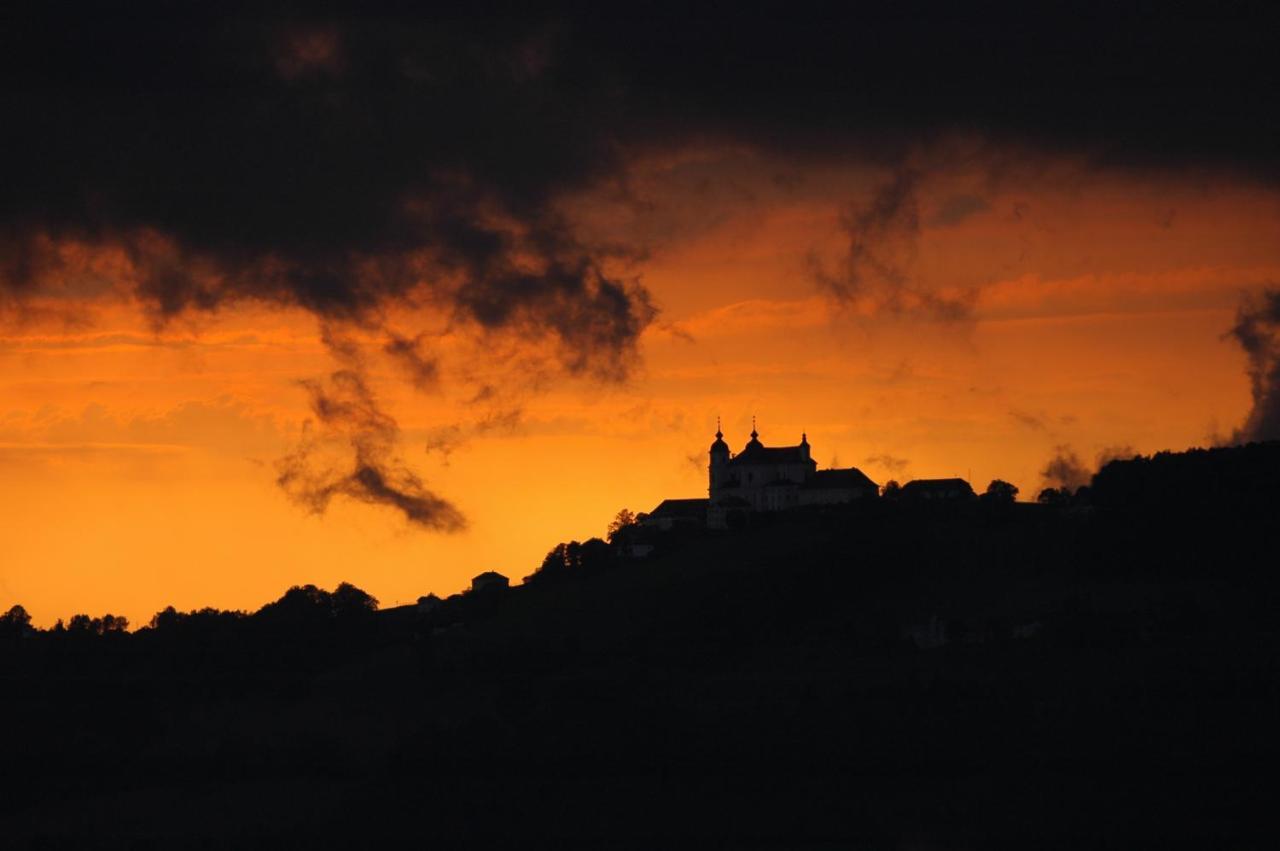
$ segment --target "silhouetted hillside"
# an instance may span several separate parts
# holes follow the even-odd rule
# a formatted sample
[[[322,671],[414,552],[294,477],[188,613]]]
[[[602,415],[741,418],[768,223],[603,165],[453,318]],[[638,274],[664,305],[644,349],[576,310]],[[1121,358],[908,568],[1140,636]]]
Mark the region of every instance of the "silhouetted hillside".
[[[1272,441],[1239,446],[1157,453],[1152,456],[1110,461],[1096,474],[1092,483],[1092,498],[1097,505],[1114,510],[1131,512],[1151,510],[1211,512],[1216,515],[1242,511],[1251,515],[1271,514],[1277,510],[1277,486],[1280,481],[1280,442]]]
[[[1095,506],[1014,504],[994,499],[943,507],[876,499],[854,507],[778,515],[729,534],[673,532],[650,559],[629,559],[603,541],[556,546],[528,583],[378,612],[375,601],[353,586],[295,588],[255,613],[164,610],[144,629],[31,630],[17,613],[0,620],[7,772],[0,812],[8,845],[19,847],[229,845],[372,845],[403,836],[422,841],[648,847],[677,844],[788,847],[1253,847],[1255,821],[1271,806],[1267,781],[1278,758],[1280,584],[1273,572],[1275,443],[1114,463],[1100,471],[1092,489]]]

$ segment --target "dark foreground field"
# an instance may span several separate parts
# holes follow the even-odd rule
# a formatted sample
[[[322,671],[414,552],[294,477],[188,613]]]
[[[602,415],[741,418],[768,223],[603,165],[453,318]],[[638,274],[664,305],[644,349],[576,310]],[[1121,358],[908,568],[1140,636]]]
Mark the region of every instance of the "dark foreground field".
[[[999,511],[918,512],[880,504],[856,512],[803,517],[722,536],[690,536],[649,562],[623,561],[502,593],[461,598],[429,616],[407,609],[326,618],[180,625],[76,641],[42,635],[9,645],[3,658],[4,795],[0,802],[3,847],[268,847],[420,845],[638,847],[988,848],[1274,847],[1273,777],[1280,762],[1275,505],[1264,500],[1250,509],[1113,511],[1018,506]]]

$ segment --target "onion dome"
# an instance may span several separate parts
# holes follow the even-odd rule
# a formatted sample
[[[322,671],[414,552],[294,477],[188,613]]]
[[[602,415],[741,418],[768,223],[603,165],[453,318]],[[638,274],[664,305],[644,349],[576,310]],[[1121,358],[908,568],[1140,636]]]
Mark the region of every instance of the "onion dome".
[[[717,431],[715,435],[716,439],[710,447],[711,453],[723,452],[728,455],[730,449],[723,439],[723,434],[721,430],[719,417],[717,419]]]

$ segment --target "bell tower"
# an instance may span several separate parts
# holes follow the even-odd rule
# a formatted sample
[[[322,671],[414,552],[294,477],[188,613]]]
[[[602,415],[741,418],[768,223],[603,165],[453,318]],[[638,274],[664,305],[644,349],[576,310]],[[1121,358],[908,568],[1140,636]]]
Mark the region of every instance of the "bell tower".
[[[718,416],[717,421],[717,430],[714,441],[709,450],[710,459],[709,470],[709,496],[713,501],[717,490],[724,485],[727,474],[730,453],[728,445],[724,441]]]

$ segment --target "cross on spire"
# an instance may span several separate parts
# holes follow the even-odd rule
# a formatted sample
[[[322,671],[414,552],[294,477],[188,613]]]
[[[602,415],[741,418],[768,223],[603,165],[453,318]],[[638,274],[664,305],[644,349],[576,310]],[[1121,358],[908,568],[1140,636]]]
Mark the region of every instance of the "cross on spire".
[[[756,418],[753,414],[752,422],[753,428],[751,433],[751,437],[753,440],[758,438],[758,435],[756,427]]]

